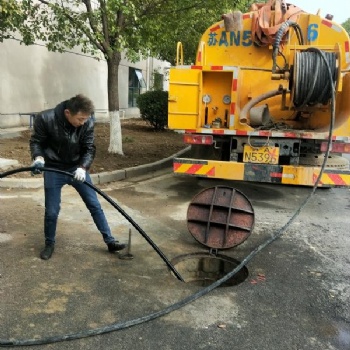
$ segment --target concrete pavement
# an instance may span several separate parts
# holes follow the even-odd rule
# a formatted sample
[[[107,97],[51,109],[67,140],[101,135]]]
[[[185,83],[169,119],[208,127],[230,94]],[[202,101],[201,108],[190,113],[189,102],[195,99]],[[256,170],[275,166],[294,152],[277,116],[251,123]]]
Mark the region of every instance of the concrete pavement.
[[[42,340],[44,345],[33,345],[29,349],[146,350],[160,349],[171,350],[199,349],[246,350],[350,350],[349,260],[348,217],[350,194],[347,189],[320,190],[287,234],[256,256],[247,266],[249,276],[237,286],[217,288],[204,296],[185,305],[181,302],[203,289],[193,284],[180,282],[176,279],[159,256],[127,220],[105,201],[101,201],[112,230],[120,241],[126,242],[131,228],[133,260],[119,260],[120,254],[109,254],[84,205],[71,187],[64,187],[54,256],[48,261],[43,261],[38,257],[43,244],[42,226],[44,209],[42,186],[35,188],[0,188],[0,345],[15,339],[21,345],[31,340]],[[226,256],[240,261],[284,224],[311,189],[262,184],[232,183],[176,177],[167,168],[150,175],[142,170],[142,177],[129,177],[122,180],[97,185],[126,211],[157,245],[171,262],[183,254],[208,253],[208,249],[196,242],[188,232],[186,217],[189,202],[200,191],[215,184],[228,184],[244,192],[252,202],[256,213],[256,222],[252,236],[238,247],[220,252]],[[169,314],[151,320],[151,316],[172,306],[176,306]],[[77,335],[79,339],[60,342],[71,334]],[[191,271],[194,265],[188,264],[184,268]],[[115,330],[119,326],[127,327],[122,330]]]
[[[206,295],[163,316],[150,321],[149,315],[159,312],[202,290],[199,286],[178,281],[151,247],[119,213],[104,201],[102,203],[113,232],[122,241],[128,241],[128,229],[132,228],[132,246],[133,260],[120,260],[119,255],[108,253],[83,203],[72,188],[64,187],[55,254],[49,261],[42,261],[38,256],[42,247],[43,189],[0,189],[0,238],[0,339],[26,341],[32,339],[47,339],[49,344],[35,345],[30,349],[104,349],[155,349],[178,350],[182,349],[263,350],[346,350],[350,349],[349,304],[349,269],[346,206],[350,198],[350,191],[338,189],[317,192],[316,196],[287,234],[259,254],[247,266],[250,275],[238,286],[217,288]],[[143,180],[137,178],[106,184],[100,188],[122,207],[146,232],[171,262],[183,254],[208,253],[207,249],[194,240],[188,232],[186,218],[188,204],[196,193],[213,185],[213,181],[179,178],[166,171],[164,175]],[[240,261],[284,224],[311,189],[271,185],[235,183],[236,188],[243,191],[252,201],[256,214],[256,223],[252,236],[237,248],[225,250],[219,253]],[[142,323],[125,329],[70,341],[58,342],[68,335],[108,330],[121,324],[131,325],[136,320]],[[326,204],[336,200],[339,207],[334,211]],[[192,265],[187,265],[188,270],[194,269]]]

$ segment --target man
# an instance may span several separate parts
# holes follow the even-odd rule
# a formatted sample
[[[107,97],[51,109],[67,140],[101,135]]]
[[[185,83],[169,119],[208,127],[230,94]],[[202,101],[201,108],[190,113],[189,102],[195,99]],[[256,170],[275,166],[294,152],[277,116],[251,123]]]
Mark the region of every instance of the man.
[[[89,210],[93,219],[107,246],[109,252],[114,252],[124,249],[127,245],[118,243],[113,236],[97,197],[96,192],[84,183],[85,180],[91,184],[91,179],[88,171],[93,161],[95,155],[94,134],[94,106],[91,100],[80,94],[66,101],[60,103],[53,109],[47,110],[36,115],[32,134],[30,140],[30,149],[34,167],[33,174],[41,173],[40,168],[45,166],[73,173],[74,177],[54,172],[44,172],[45,206],[44,231],[45,239],[45,247],[41,252],[40,257],[45,260],[50,259],[54,251],[57,221],[60,209],[62,187],[67,184],[75,188]]]

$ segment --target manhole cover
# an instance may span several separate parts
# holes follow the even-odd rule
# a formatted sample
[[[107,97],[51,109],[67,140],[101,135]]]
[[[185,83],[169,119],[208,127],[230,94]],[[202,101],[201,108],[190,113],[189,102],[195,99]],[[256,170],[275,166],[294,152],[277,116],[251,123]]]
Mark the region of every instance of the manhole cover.
[[[254,225],[254,210],[248,198],[241,192],[233,188],[222,186],[216,186],[202,191],[194,197],[188,208],[187,217],[187,222],[189,231],[196,240],[207,247],[215,249],[227,249],[239,245],[248,238]]]

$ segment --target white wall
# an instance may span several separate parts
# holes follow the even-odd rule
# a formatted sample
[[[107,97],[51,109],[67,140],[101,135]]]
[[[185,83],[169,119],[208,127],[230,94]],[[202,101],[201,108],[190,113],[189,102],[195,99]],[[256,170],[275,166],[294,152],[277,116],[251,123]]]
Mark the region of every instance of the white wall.
[[[20,114],[35,112],[54,107],[58,103],[79,93],[83,93],[94,101],[98,118],[108,118],[107,83],[107,66],[105,60],[97,60],[86,56],[77,51],[73,53],[56,53],[50,52],[43,46],[35,45],[29,46],[21,45],[17,40],[7,40],[0,44],[0,127],[9,127],[29,124],[29,117]],[[129,67],[134,67],[142,70],[148,89],[151,76],[154,68],[160,68],[162,72],[164,66],[169,66],[169,64],[155,59],[149,59],[133,64],[123,58],[119,70],[119,77],[120,109],[125,111],[126,116],[139,116],[139,108],[128,108],[128,91]]]

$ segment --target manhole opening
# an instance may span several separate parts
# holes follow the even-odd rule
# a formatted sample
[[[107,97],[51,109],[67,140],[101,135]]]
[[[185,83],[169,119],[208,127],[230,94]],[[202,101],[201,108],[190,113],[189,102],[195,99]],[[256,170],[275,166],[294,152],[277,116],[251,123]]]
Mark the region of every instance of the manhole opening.
[[[189,283],[198,286],[206,287],[225,276],[240,264],[238,260],[222,255],[212,255],[204,253],[194,253],[192,254],[182,255],[177,257],[172,260],[172,264],[182,277],[185,283]],[[241,270],[232,277],[220,285],[220,287],[226,287],[235,286],[243,282],[249,276],[248,269],[244,266]]]

